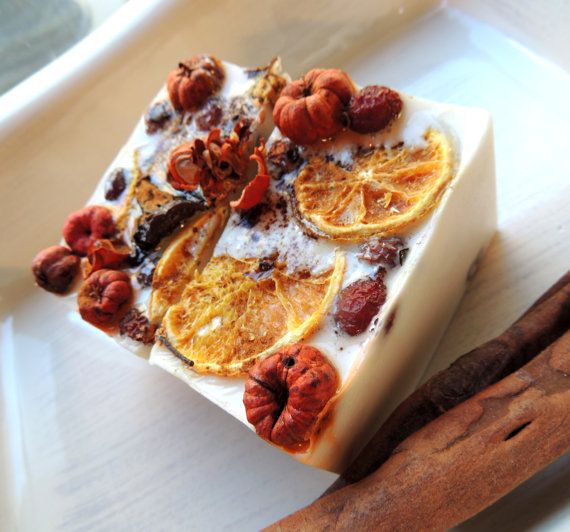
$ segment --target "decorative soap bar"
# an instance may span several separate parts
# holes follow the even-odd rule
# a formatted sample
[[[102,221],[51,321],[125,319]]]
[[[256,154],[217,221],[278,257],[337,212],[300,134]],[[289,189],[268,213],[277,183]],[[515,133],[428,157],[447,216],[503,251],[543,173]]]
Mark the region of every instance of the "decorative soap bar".
[[[276,60],[260,69],[243,69],[208,56],[196,56],[176,68],[101,183],[87,207],[69,216],[64,228],[65,245],[43,250],[34,261],[33,270],[39,285],[60,294],[71,288],[75,276],[83,278],[77,294],[81,317],[182,380],[253,429],[263,439],[307,464],[340,472],[396,404],[416,386],[496,225],[493,145],[490,115],[483,111],[424,101],[376,84],[360,89],[344,71],[315,69],[291,83]]]

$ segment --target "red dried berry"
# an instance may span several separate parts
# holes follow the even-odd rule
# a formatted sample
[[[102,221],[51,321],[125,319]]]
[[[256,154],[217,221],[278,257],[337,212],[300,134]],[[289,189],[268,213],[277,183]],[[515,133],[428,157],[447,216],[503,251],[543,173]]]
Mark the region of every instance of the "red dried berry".
[[[132,308],[121,320],[119,326],[119,331],[122,336],[126,335],[135,341],[140,342],[146,345],[153,343],[156,329],[155,325],[150,324],[148,318],[141,313],[138,309]]]
[[[401,99],[398,93],[386,87],[374,85],[370,85],[365,87],[354,96],[351,99],[348,110],[348,115],[350,122],[350,129],[359,133],[370,133],[377,132],[385,128],[389,125],[398,117],[401,112],[403,104]]]
[[[107,328],[116,324],[132,297],[132,289],[129,276],[122,271],[103,269],[97,271],[90,275],[82,286],[78,294],[79,311],[82,318],[95,326]]]
[[[96,240],[110,238],[115,234],[116,228],[111,211],[105,207],[99,206],[88,206],[69,215],[63,227],[63,237],[74,253],[81,256],[86,256]]]
[[[63,246],[51,246],[39,252],[33,260],[32,265],[32,271],[38,286],[48,291],[59,294],[65,293],[69,288],[73,282],[78,272],[80,259],[71,253],[71,250]]]
[[[386,289],[383,279],[384,270],[380,270],[375,276],[357,280],[349,285],[340,292],[337,300],[334,318],[339,328],[348,334],[354,336],[366,330],[372,320],[386,300]]]

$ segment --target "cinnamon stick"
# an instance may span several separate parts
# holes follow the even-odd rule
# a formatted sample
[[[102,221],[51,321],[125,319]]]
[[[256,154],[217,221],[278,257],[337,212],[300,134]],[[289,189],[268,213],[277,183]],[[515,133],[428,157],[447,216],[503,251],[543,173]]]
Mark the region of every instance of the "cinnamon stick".
[[[471,517],[494,502],[538,471],[570,450],[570,330],[524,367],[442,415],[404,441],[382,467],[364,480],[336,491],[271,526],[268,530],[445,530]]]
[[[344,473],[327,489],[325,495],[363,478],[377,469],[386,461],[397,445],[410,435],[455,406],[521,367],[544,349],[570,327],[570,272],[568,272],[532,305],[523,316],[499,336],[464,355],[444,370],[435,375],[419,388],[396,409]]]

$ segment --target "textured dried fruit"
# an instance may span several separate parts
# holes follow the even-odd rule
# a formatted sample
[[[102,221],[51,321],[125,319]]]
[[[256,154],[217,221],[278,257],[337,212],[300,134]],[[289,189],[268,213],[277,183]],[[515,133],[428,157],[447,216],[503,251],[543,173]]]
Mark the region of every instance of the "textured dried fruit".
[[[74,253],[83,256],[87,255],[90,248],[96,240],[114,237],[116,231],[116,227],[110,210],[101,206],[88,206],[72,213],[68,217],[63,228],[63,237]]]
[[[338,239],[361,242],[372,237],[383,237],[405,232],[409,226],[419,221],[437,206],[443,192],[453,178],[454,156],[450,140],[441,132],[430,129],[424,134],[425,146],[419,147],[399,144],[389,149],[382,146],[355,152],[350,167],[345,168],[328,158],[319,155],[310,158],[294,180],[293,189],[298,216],[308,229]]]
[[[359,133],[371,133],[379,131],[385,128],[393,122],[400,114],[403,106],[401,98],[397,92],[386,87],[374,85],[371,85],[364,88],[351,98],[348,110],[348,115],[350,122],[350,129]]]
[[[63,294],[68,290],[75,278],[78,272],[80,259],[67,248],[63,246],[51,246],[39,252],[32,261],[32,271],[38,286],[48,291],[59,294]]]
[[[262,141],[260,147],[255,147],[254,152],[250,158],[256,162],[258,166],[258,170],[257,174],[248,185],[244,188],[240,197],[237,201],[230,202],[230,206],[235,209],[247,210],[252,208],[259,204],[263,199],[266,192],[269,187],[269,177],[265,160],[265,145]]]
[[[145,116],[145,126],[147,134],[153,134],[165,128],[172,118],[173,114],[173,109],[167,101],[159,101],[152,104],[149,108]]]
[[[316,430],[326,406],[337,391],[339,380],[336,370],[322,353],[316,348],[302,344],[294,344],[283,349],[255,365],[250,372],[246,385],[243,399],[248,420],[255,428],[258,435],[271,442],[290,449],[306,445]]]
[[[244,179],[248,162],[247,147],[250,134],[249,126],[241,120],[235,126],[232,132],[229,136],[222,138],[220,129],[214,129],[203,139],[195,139],[179,146],[173,150],[169,157],[167,178],[170,184],[178,190],[193,191],[200,187],[204,196],[211,200],[223,198],[235,190]]]
[[[267,161],[277,169],[278,175],[280,177],[296,169],[303,163],[303,159],[300,154],[298,148],[292,142],[285,140],[278,140],[271,145],[267,155]]]
[[[346,287],[339,293],[334,314],[334,318],[339,328],[343,331],[352,336],[362,333],[369,325],[373,317],[378,313],[386,298],[386,289],[383,279],[385,270],[380,269],[375,276],[357,280]]]
[[[319,140],[333,136],[343,128],[342,114],[354,91],[353,83],[347,74],[337,69],[312,69],[302,79],[292,82],[283,89],[275,105],[273,112],[273,120],[282,133],[299,145],[311,144]]]
[[[105,184],[105,190],[104,195],[105,199],[109,201],[113,201],[117,199],[121,196],[124,191],[126,187],[126,183],[125,172],[122,168],[118,168],[113,171],[109,176]]]
[[[375,238],[359,246],[359,251],[358,258],[372,264],[381,264],[392,268],[396,266],[399,257],[399,253],[404,246],[403,238],[397,237],[379,238]]]
[[[176,110],[192,111],[201,107],[209,97],[221,88],[225,75],[222,63],[213,56],[205,55],[197,55],[180,63],[178,68],[169,73],[167,80],[167,88],[170,100]]]
[[[92,267],[91,272],[94,272],[105,268],[110,269],[119,269],[126,266],[130,255],[130,250],[127,246],[114,244],[111,240],[106,239],[102,239],[94,242],[89,251],[88,256],[88,260]]]
[[[78,294],[79,311],[82,318],[93,325],[106,328],[115,325],[127,307],[132,295],[132,289],[129,276],[122,271],[103,269],[90,275],[83,284]]]
[[[156,329],[156,326],[150,324],[149,319],[145,316],[137,308],[132,308],[121,320],[119,324],[119,333],[123,336],[127,336],[136,341],[148,345],[153,343]]]
[[[198,201],[174,200],[146,217],[143,222],[138,227],[133,237],[133,239],[137,247],[135,255],[140,255],[141,262],[145,255],[156,247],[162,239],[171,234],[187,219],[203,207]]]
[[[196,116],[195,120],[196,124],[200,130],[205,131],[209,131],[219,125],[222,119],[224,113],[219,101],[215,100],[210,102],[204,110],[200,112],[200,114]]]

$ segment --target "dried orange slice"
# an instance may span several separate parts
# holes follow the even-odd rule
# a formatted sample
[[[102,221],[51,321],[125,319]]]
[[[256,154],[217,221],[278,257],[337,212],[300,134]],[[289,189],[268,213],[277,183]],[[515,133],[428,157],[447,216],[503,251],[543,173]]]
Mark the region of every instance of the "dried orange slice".
[[[391,148],[380,147],[368,153],[355,155],[353,168],[347,170],[320,156],[313,157],[297,177],[294,184],[294,191],[297,210],[308,227],[334,239],[357,241],[373,236],[387,236],[404,230],[408,226],[420,220],[436,206],[443,191],[453,176],[453,159],[451,146],[445,135],[430,128],[424,136],[426,143],[425,147],[411,148],[401,145]]]
[[[186,288],[179,303],[169,309],[164,318],[162,332],[165,344],[178,356],[190,364],[196,372],[232,376],[245,373],[257,360],[267,357],[283,346],[301,341],[318,329],[322,318],[328,311],[341,285],[345,267],[345,256],[337,252],[334,265],[330,270],[312,275],[306,272],[299,274],[287,272],[284,265],[275,265],[272,270],[260,273],[258,259],[236,259],[229,256],[219,256],[212,258],[204,270],[195,274],[195,278]]]
[[[178,302],[187,284],[193,280],[195,271],[205,264],[224,226],[229,214],[229,209],[222,207],[205,213],[190,223],[169,243],[157,265],[153,275],[152,288],[148,308],[150,321],[154,323],[159,323],[170,306]]]

